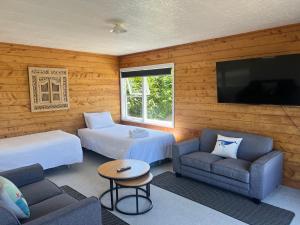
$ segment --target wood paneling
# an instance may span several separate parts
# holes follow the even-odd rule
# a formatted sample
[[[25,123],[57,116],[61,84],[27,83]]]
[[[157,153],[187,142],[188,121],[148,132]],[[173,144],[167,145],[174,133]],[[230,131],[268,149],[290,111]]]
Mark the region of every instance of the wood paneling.
[[[82,113],[89,111],[111,111],[116,122],[120,120],[119,75],[119,68],[175,62],[175,129],[164,129],[174,133],[178,141],[198,136],[205,127],[236,130],[257,133],[274,137],[276,148],[282,149],[285,153],[285,183],[292,186],[300,187],[300,107],[264,106],[257,106],[233,104],[217,104],[215,61],[239,59],[259,56],[300,53],[300,24],[282,27],[204,41],[118,57],[62,50],[12,44],[0,43],[0,138],[56,129],[61,129],[75,134],[78,128],[84,127],[84,123]],[[34,113],[30,112],[30,105],[27,66],[56,67],[63,67],[69,70],[70,109],[66,111],[44,112]],[[158,128],[153,126],[147,126],[153,128]]]
[[[8,137],[56,129],[61,129],[72,133],[76,133],[78,128],[84,127],[83,112],[104,111],[111,111],[116,122],[120,120],[119,76],[119,71],[118,58],[113,56],[86,53],[54,49],[11,44],[0,43],[0,138]],[[70,109],[66,110],[50,112],[30,112],[30,103],[27,66],[56,67],[68,68],[69,74]]]
[[[275,147],[282,149],[285,153],[284,173],[285,177],[285,184],[293,186],[300,187],[300,107],[264,106],[258,106],[234,104],[221,104],[217,103],[216,93],[216,73],[215,62],[221,61],[238,59],[270,55],[300,53],[300,24],[260,31],[204,41],[197,42],[168,48],[134,54],[123,56],[120,57],[120,68],[175,62],[175,128],[173,131],[178,141],[197,136],[201,131],[205,127],[243,131],[266,135],[273,137],[275,141]]]

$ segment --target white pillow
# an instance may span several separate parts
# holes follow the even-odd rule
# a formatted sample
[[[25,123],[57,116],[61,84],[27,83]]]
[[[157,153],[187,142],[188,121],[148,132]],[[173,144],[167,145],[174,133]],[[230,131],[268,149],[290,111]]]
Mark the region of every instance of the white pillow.
[[[85,122],[87,127],[91,129],[95,129],[100,128],[109,127],[114,125],[114,122],[111,116],[110,112],[101,112],[103,113],[97,112],[99,113],[84,113]]]
[[[227,157],[236,159],[237,157],[237,152],[240,144],[243,138],[225,137],[227,136],[218,135],[216,144],[214,149],[212,153],[213,154],[223,157]]]

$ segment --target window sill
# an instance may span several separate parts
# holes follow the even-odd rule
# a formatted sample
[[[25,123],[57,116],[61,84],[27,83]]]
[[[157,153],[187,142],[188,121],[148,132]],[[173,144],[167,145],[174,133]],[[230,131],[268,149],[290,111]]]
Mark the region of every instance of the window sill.
[[[142,119],[130,118],[122,118],[121,120],[125,122],[130,122],[142,124],[149,125],[157,126],[159,127],[174,128],[174,123],[172,122],[163,121],[155,120],[151,120],[143,121]]]

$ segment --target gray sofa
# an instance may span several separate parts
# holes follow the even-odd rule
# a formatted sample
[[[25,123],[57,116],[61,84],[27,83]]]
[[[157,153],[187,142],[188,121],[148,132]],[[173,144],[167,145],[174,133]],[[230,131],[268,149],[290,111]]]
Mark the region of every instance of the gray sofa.
[[[173,159],[173,168],[177,176],[185,176],[232,191],[236,192],[254,199],[257,202],[263,199],[277,187],[281,183],[282,177],[283,156],[282,152],[273,149],[273,141],[271,138],[252,134],[238,132],[218,130],[208,129],[204,129],[199,140],[198,138],[176,144],[173,147],[172,155]],[[230,137],[239,137],[243,138],[238,150],[237,159],[224,158],[211,154],[215,146],[217,138],[217,134]]]
[[[43,169],[38,163],[34,165],[20,168],[0,173],[0,175],[12,181],[20,190],[26,199],[29,206],[31,215],[29,219],[18,220],[12,212],[5,207],[3,203],[0,202],[0,225],[18,225],[22,224],[27,225],[65,225],[69,224],[76,225],[101,225],[101,208],[98,199],[94,197],[89,198],[79,201],[62,191],[53,183],[47,179],[44,178]]]

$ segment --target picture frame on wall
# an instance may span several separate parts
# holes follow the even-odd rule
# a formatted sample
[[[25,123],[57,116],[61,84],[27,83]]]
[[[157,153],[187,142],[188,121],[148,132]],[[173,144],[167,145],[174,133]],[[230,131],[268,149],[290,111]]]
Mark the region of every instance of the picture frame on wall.
[[[31,111],[34,112],[49,111],[62,110],[66,110],[70,108],[69,100],[68,77],[68,70],[65,68],[55,68],[33,67],[28,67],[29,79],[30,92],[31,104]]]

